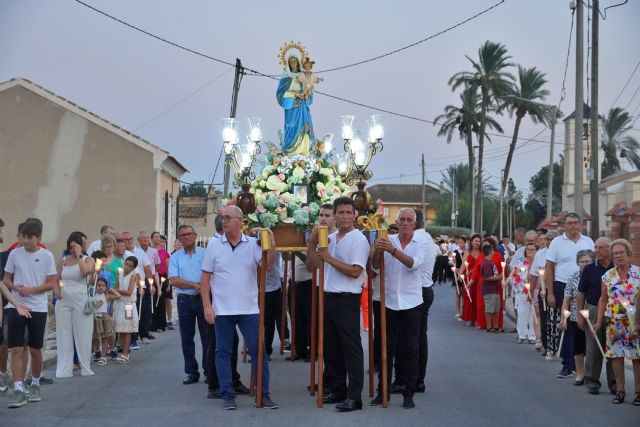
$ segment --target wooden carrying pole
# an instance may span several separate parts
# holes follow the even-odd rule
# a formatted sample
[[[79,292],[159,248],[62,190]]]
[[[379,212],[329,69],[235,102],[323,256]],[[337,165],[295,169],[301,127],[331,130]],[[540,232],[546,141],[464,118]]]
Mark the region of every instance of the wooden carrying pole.
[[[310,355],[310,380],[309,389],[311,397],[315,395],[316,383],[316,376],[317,342],[317,313],[318,315],[317,306],[317,269],[314,268],[312,272],[311,306],[311,332]]]
[[[318,371],[318,385],[317,408],[323,408],[323,391],[324,347],[324,266],[324,262],[320,257],[319,270],[319,276],[318,280],[319,284],[318,295],[318,339],[317,343]],[[328,228],[325,226],[318,226],[318,249],[326,249],[328,246]]]
[[[262,256],[258,279],[259,293],[259,301],[258,299],[259,311],[258,340],[258,347],[256,356],[257,360],[256,389],[256,407],[261,408],[263,404],[263,395],[262,388],[263,384],[264,354],[264,327],[265,305],[265,294],[266,274],[268,266],[267,263],[267,251],[271,249],[271,241],[268,229],[261,229],[260,233],[262,249]]]
[[[384,253],[381,253],[379,273],[380,275],[380,325],[381,351],[380,367],[382,383],[381,387],[382,391],[382,405],[384,408],[388,408],[388,401],[387,360],[387,339],[386,318],[385,285],[385,276]],[[388,239],[388,233],[387,229],[380,229],[378,232],[378,237]]]
[[[280,354],[283,355],[284,351],[285,343],[285,339],[286,323],[287,319],[286,315],[287,301],[288,273],[287,271],[289,263],[287,259],[286,254],[283,254],[283,260],[284,276],[282,286],[281,288],[282,292],[281,310],[280,329],[280,335],[279,333],[281,343],[280,348]]]
[[[368,348],[369,364],[368,362],[369,370],[369,393],[370,397],[374,397],[374,347],[373,343],[374,339],[373,320],[373,279],[372,277],[373,273],[370,261],[367,264],[367,278],[368,300]]]

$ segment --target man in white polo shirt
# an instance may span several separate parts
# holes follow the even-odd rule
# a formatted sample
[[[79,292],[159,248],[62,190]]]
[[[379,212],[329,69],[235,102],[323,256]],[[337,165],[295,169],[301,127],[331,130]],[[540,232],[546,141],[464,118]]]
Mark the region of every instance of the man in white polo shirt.
[[[423,313],[422,303],[423,268],[428,254],[428,248],[424,241],[424,236],[416,235],[415,231],[416,217],[415,210],[408,208],[403,208],[398,211],[396,223],[399,228],[399,234],[376,240],[372,264],[374,269],[379,269],[383,253],[385,266],[385,300],[387,320],[387,382],[391,383],[391,376],[394,360],[399,342],[399,336],[403,335],[403,351],[406,355],[405,373],[406,383],[403,392],[404,399],[403,408],[414,408],[413,395],[416,390],[419,368],[419,341],[421,317]],[[375,406],[382,403],[382,394],[380,390],[378,394],[370,404]],[[382,377],[382,369],[379,373],[379,390]]]
[[[206,322],[215,325],[216,353],[215,362],[224,409],[231,410],[236,408],[235,397],[236,393],[233,386],[231,371],[231,356],[235,327],[239,327],[248,348],[252,363],[252,367],[256,373],[258,356],[263,358],[263,408],[274,409],[278,407],[270,398],[269,389],[269,368],[267,352],[263,350],[263,355],[258,355],[258,338],[259,316],[257,277],[257,268],[262,258],[262,249],[256,239],[242,234],[242,222],[244,217],[242,211],[237,206],[227,206],[222,210],[223,234],[221,238],[212,238],[209,242],[204,256],[200,286]],[[271,248],[267,253],[267,264],[270,269],[275,259],[275,243],[271,234]],[[205,304],[211,298],[212,304]]]
[[[568,213],[560,221],[564,226],[565,233],[551,242],[546,254],[545,282],[547,293],[547,300],[550,311],[550,317],[549,321],[556,325],[560,322],[560,309],[563,303],[565,286],[569,278],[579,270],[576,260],[577,251],[588,249],[594,251],[594,243],[590,237],[581,234],[581,220],[579,215],[575,213]],[[563,367],[557,376],[563,378],[570,376],[575,368],[573,354],[567,354],[567,342],[565,341],[560,349]],[[554,336],[547,338],[554,341],[560,338],[559,328],[553,328]],[[558,348],[554,344],[551,348]]]
[[[348,412],[362,409],[361,395],[364,381],[364,365],[363,352],[360,334],[360,302],[370,247],[367,238],[358,230],[354,228],[353,223],[357,215],[353,198],[341,197],[334,200],[333,206],[335,223],[338,230],[329,236],[329,245],[327,249],[317,250],[318,238],[316,226],[308,241],[308,251],[309,263],[319,268],[319,258],[324,261],[324,289],[325,293],[324,342],[326,369],[330,393],[322,399],[325,404],[338,403],[336,409],[341,412]]]

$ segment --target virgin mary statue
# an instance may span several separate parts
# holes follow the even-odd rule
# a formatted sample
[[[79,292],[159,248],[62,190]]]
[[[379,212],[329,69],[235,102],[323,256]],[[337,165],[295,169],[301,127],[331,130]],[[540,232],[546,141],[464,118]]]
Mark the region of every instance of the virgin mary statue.
[[[280,79],[276,94],[277,101],[284,110],[285,114],[284,135],[282,142],[282,151],[291,154],[308,154],[310,143],[314,140],[314,136],[312,120],[309,108],[313,101],[313,95],[305,95],[302,84],[297,77],[302,72],[301,67],[301,58],[294,54],[286,56],[286,61],[284,65],[284,71]]]

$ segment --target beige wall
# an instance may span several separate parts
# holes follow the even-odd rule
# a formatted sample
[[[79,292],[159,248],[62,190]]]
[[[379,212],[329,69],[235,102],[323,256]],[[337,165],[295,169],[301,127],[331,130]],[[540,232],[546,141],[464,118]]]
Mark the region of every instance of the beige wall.
[[[154,169],[153,153],[20,86],[0,92],[0,215],[7,223],[7,236],[14,235],[19,222],[30,216],[40,217],[44,223],[44,240],[57,255],[62,249],[70,231],[79,230],[85,232],[91,241],[95,239],[102,224],[110,224],[117,229],[133,231],[153,228],[157,220],[158,171]]]

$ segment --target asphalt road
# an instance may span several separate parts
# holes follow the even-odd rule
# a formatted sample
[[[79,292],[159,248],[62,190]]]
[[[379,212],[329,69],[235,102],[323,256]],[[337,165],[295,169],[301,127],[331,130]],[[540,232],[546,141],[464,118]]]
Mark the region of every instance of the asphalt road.
[[[129,365],[95,366],[96,376],[57,380],[54,384],[42,387],[42,401],[17,409],[7,409],[9,395],[0,395],[0,426],[106,426],[113,427],[136,426],[212,426],[327,426],[350,425],[385,426],[551,426],[570,425],[593,426],[640,426],[640,409],[627,403],[617,406],[610,403],[610,394],[588,395],[583,387],[574,387],[572,379],[556,379],[555,375],[560,367],[559,362],[547,362],[534,351],[533,346],[515,343],[515,334],[486,334],[454,320],[452,287],[445,285],[435,287],[436,298],[430,314],[430,356],[427,378],[427,392],[415,396],[416,409],[406,410],[401,407],[401,396],[392,395],[390,408],[370,407],[365,377],[365,410],[347,414],[338,413],[329,405],[320,410],[306,390],[310,364],[284,361],[284,356],[276,355],[271,363],[272,381],[271,396],[280,406],[278,410],[255,409],[250,397],[240,396],[237,400],[238,410],[222,411],[220,400],[206,399],[207,386],[202,382],[188,386],[182,385],[182,361],[178,330],[159,333],[153,343],[133,353]],[[239,366],[244,383],[248,383],[249,364]],[[627,369],[627,401],[633,389],[630,373]],[[45,374],[54,376],[50,368]],[[366,347],[366,333],[362,341]]]

